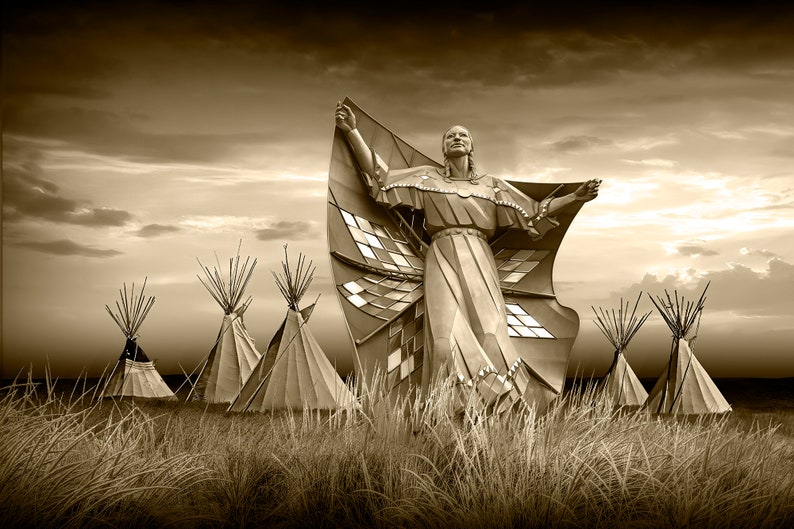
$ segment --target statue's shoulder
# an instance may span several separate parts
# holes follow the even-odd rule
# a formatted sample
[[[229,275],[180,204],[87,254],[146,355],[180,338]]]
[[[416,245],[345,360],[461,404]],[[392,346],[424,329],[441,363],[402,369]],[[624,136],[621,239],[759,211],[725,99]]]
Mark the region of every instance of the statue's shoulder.
[[[442,180],[444,176],[444,169],[431,165],[422,165],[408,168],[389,171],[389,177],[388,179],[390,183],[418,183],[430,180]]]

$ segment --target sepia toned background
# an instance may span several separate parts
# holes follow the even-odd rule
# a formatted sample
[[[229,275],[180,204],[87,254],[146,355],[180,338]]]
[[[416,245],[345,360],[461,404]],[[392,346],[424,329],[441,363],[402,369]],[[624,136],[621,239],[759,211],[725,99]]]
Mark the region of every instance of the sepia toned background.
[[[3,7],[2,375],[7,377],[31,366],[40,374],[48,361],[58,376],[97,375],[120,354],[124,338],[103,307],[116,301],[121,284],[148,280],[147,292],[158,300],[141,329],[141,344],[164,375],[192,369],[212,347],[223,314],[199,282],[197,258],[205,264],[225,263],[242,239],[242,254],[258,258],[246,324],[262,350],[285,315],[286,305],[269,272],[279,268],[284,245],[313,259],[318,271],[307,298],[322,294],[310,327],[343,374],[352,368],[351,347],[331,281],[325,229],[327,179],[335,102],[347,96],[424,153],[439,159],[441,132],[459,122],[472,130],[478,168],[509,179],[555,183],[603,178],[600,197],[582,208],[556,258],[555,285],[560,302],[577,310],[583,319],[569,373],[602,374],[612,358],[610,347],[594,325],[591,306],[616,307],[621,297],[634,301],[641,290],[656,295],[676,289],[692,300],[711,282],[695,352],[714,377],[794,376],[794,115],[794,12],[761,5],[749,10],[670,7],[522,9],[452,4],[439,9],[369,10],[354,6],[288,8],[267,3],[192,4],[138,2],[127,4],[29,4]],[[631,345],[628,359],[640,376],[656,376],[670,349],[669,332],[655,313]],[[645,293],[639,310],[652,309]]]

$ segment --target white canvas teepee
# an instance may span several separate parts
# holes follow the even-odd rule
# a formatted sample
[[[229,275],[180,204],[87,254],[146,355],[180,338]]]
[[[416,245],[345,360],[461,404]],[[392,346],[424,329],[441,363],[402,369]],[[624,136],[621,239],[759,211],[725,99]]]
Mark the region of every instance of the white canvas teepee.
[[[273,274],[281,292],[287,300],[288,308],[285,318],[253,372],[228,410],[237,412],[288,409],[298,410],[309,409],[332,409],[354,405],[355,397],[337,373],[306,325],[315,304],[300,311],[298,304],[312,280],[314,269],[311,262],[307,265],[304,256],[300,254],[294,275],[290,270],[285,245],[285,260],[282,264],[283,276]]]
[[[237,257],[229,259],[228,283],[221,275],[216,267],[212,272],[202,265],[206,277],[206,281],[199,276],[201,282],[224,311],[224,317],[216,340],[210,352],[203,361],[197,381],[188,398],[216,403],[221,402],[231,402],[237,395],[261,356],[256,347],[243,322],[243,314],[251,302],[251,298],[241,301],[256,264],[256,259],[251,262],[249,257],[241,263],[238,247]]]
[[[121,300],[116,302],[116,314],[108,305],[104,307],[125,335],[126,339],[125,346],[104,386],[101,397],[120,398],[129,397],[133,398],[176,399],[174,394],[164,381],[152,362],[137,343],[137,332],[155,301],[154,297],[144,297],[146,279],[140,292],[136,297],[134,282],[128,295],[126,283],[119,292]]]
[[[613,361],[600,384],[600,388],[608,399],[616,406],[642,406],[646,401],[648,394],[626,360],[626,348],[631,340],[650,315],[651,311],[638,317],[636,312],[642,292],[640,292],[633,308],[629,314],[629,305],[627,301],[624,309],[622,297],[617,313],[615,310],[607,311],[601,308],[597,309],[591,307],[596,316],[596,325],[615,348]]]
[[[687,302],[675,292],[672,299],[665,290],[666,301],[660,297],[651,300],[673,333],[670,357],[668,364],[651,391],[645,407],[653,412],[675,414],[695,414],[722,413],[730,411],[731,407],[695,356],[692,350],[692,345],[697,335],[701,315],[704,307],[707,285],[697,303]]]

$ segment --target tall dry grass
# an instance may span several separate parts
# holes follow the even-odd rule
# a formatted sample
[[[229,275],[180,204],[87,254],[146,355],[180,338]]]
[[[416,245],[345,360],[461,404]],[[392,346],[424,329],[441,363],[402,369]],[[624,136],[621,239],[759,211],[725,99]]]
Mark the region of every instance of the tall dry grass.
[[[574,391],[540,415],[525,409],[493,416],[486,414],[448,416],[453,394],[442,388],[427,407],[418,400],[387,401],[377,389],[363,394],[360,408],[348,411],[228,415],[218,405],[94,401],[90,389],[64,394],[26,382],[3,389],[0,413],[0,525],[40,527],[513,527],[726,527],[781,527],[794,524],[794,440],[774,427],[728,417],[694,419],[661,418],[639,412],[615,412],[590,388]]]

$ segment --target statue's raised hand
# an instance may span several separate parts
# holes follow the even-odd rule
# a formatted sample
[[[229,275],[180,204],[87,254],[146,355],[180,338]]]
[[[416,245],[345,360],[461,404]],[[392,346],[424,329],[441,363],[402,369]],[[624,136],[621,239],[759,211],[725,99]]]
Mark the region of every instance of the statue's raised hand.
[[[335,117],[336,125],[344,132],[350,132],[356,128],[356,118],[350,107],[339,102],[337,102]]]
[[[579,201],[586,202],[591,200],[597,197],[601,180],[597,179],[592,179],[581,184],[574,193],[575,199]]]

